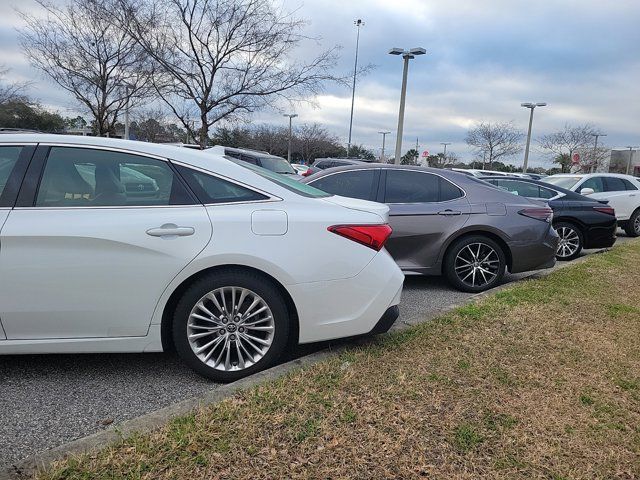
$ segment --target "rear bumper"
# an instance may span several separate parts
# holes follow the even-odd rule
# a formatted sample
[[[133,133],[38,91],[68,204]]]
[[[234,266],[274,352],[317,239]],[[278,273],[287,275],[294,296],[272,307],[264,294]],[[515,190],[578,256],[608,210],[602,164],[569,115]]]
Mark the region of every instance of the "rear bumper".
[[[387,309],[387,310],[369,333],[373,335],[377,334],[381,334],[387,332],[395,322],[399,316],[399,309],[398,305],[393,305]]]
[[[512,260],[511,273],[517,273],[534,270],[550,268],[554,266],[556,262],[556,254],[559,238],[554,229],[550,225],[541,240],[532,239],[530,242],[513,244],[509,245],[511,252]]]
[[[606,226],[600,226],[588,228],[585,232],[584,239],[584,248],[605,248],[613,246],[616,241],[617,222],[613,221],[612,225]]]
[[[393,309],[400,301],[404,276],[389,254],[384,250],[377,254],[367,266],[355,277],[338,280],[286,285],[298,311],[299,321],[299,343],[307,343],[373,333],[391,326],[397,317],[397,309]]]

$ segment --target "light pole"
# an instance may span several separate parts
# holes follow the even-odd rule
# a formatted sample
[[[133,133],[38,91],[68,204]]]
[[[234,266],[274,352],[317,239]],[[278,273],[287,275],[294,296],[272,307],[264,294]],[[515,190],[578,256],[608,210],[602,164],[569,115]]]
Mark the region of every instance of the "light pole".
[[[426,54],[426,49],[419,47],[406,51],[400,48],[392,48],[388,53],[392,55],[401,55],[404,61],[401,93],[398,122],[395,155],[394,163],[399,165],[401,152],[404,116],[408,68],[409,60],[414,58],[417,55],[421,55]]]
[[[446,164],[446,156],[447,146],[451,144],[451,142],[441,142],[440,144],[444,146],[443,159],[443,164],[447,165]]]
[[[530,144],[532,129],[532,125],[534,110],[537,107],[547,106],[547,102],[539,102],[535,103],[531,102],[527,102],[525,103],[521,103],[521,106],[530,109],[530,117],[529,122],[527,139],[525,151],[525,155],[523,165],[523,173],[527,173],[528,163],[528,158],[529,154]]]
[[[600,133],[596,133],[594,134],[590,134],[595,137],[595,140],[593,152],[593,160],[597,165],[597,154],[598,138],[602,136],[603,137],[608,135],[606,134]],[[590,170],[591,174],[593,172],[594,168],[594,163],[592,163]]]
[[[123,139],[129,140],[130,134],[129,136],[130,128],[129,114],[130,96],[130,90],[131,86],[125,82],[117,83],[116,86],[123,87],[125,88],[126,101],[125,106],[124,132]]]
[[[358,57],[359,41],[360,27],[364,26],[364,22],[360,18],[353,22],[355,26],[356,24],[357,30],[356,48],[355,55],[355,60],[353,77],[352,96],[349,130],[348,142],[347,151],[347,157],[349,156],[349,152],[351,144],[352,136],[352,130],[353,116],[355,95],[356,79],[357,73]]]
[[[629,158],[627,164],[626,170],[626,174],[629,175],[630,173],[632,160],[633,152],[634,148],[635,149],[640,147],[634,146],[627,146],[624,148],[628,148],[629,150]]]
[[[385,145],[386,135],[392,133],[389,131],[379,131],[381,132],[377,132],[382,135],[382,147],[380,160],[383,162],[385,161],[384,152],[385,154]]]
[[[290,164],[291,162],[292,140],[292,119],[298,116],[297,114],[285,114],[282,116],[289,117],[289,129],[288,150],[288,155],[287,159]]]

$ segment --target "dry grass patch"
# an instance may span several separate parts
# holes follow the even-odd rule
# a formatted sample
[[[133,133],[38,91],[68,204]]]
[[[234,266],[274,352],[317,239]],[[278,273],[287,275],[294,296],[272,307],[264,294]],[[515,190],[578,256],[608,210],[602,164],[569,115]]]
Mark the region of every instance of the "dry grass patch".
[[[40,479],[129,478],[151,479],[242,478],[470,478],[639,478],[640,474],[640,288],[640,243],[633,242],[540,280],[525,282],[414,329],[377,339],[371,346],[352,350],[330,361],[293,373],[277,381],[240,393],[231,399],[175,420],[152,435],[136,435],[94,454],[66,460],[39,474]]]

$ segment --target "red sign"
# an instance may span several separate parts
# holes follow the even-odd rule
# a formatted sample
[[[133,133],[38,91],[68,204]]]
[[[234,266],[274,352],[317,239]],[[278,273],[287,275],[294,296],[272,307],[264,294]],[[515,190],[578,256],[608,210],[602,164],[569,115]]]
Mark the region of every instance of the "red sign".
[[[572,156],[572,164],[576,165],[579,164],[580,160],[580,156],[579,153],[574,153]]]
[[[429,152],[426,150],[422,152],[422,157],[426,158],[427,157],[429,156]]]

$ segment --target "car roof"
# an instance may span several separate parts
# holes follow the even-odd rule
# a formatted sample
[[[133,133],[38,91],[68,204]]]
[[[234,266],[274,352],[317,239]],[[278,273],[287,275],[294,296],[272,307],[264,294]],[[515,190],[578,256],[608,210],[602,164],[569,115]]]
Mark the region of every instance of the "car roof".
[[[454,180],[467,182],[475,178],[460,172],[454,171],[447,169],[443,169],[414,165],[402,165],[374,162],[363,163],[362,162],[355,164],[342,166],[325,169],[310,176],[306,177],[305,183],[323,176],[345,171],[352,171],[373,169],[398,170],[403,170],[430,173],[442,176]]]
[[[224,149],[240,153],[244,153],[244,154],[256,156],[262,158],[271,158],[284,159],[283,157],[277,156],[269,153],[265,151],[262,151],[244,148],[234,147],[229,147],[218,145],[208,148],[207,150],[218,148],[224,148]]]
[[[71,147],[75,146],[98,147],[121,150],[126,153],[155,156],[160,158],[172,160],[205,170],[215,174],[228,177],[253,187],[283,198],[291,198],[292,192],[265,178],[255,172],[232,161],[224,155],[224,151],[216,148],[201,150],[190,149],[168,144],[158,144],[139,141],[87,136],[44,134],[1,134],[0,139],[0,144],[41,144]]]
[[[623,178],[627,179],[632,178],[638,181],[638,178],[631,175],[622,174],[618,173],[602,172],[598,172],[594,173],[590,173],[586,174],[580,173],[570,174],[572,173],[555,174],[545,178],[567,177],[571,177],[588,178],[598,176],[602,176],[618,178]]]

